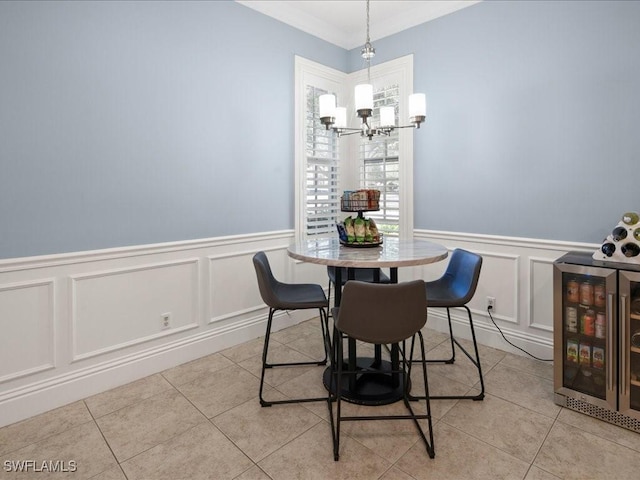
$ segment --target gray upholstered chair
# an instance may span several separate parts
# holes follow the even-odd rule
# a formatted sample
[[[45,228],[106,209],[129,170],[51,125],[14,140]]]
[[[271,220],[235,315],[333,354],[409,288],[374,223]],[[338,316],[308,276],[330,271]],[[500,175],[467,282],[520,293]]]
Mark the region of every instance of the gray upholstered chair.
[[[450,334],[451,352],[451,357],[447,359],[427,360],[428,363],[438,363],[453,364],[455,360],[456,346],[467,356],[477,369],[480,385],[480,393],[476,395],[445,395],[431,396],[431,399],[464,399],[483,400],[485,391],[480,359],[471,312],[467,304],[474,296],[478,284],[482,263],[482,257],[474,253],[461,249],[455,249],[450,257],[450,261],[443,276],[436,280],[425,283],[428,308],[446,308]],[[470,354],[454,337],[450,313],[450,308],[464,308],[467,313],[474,350],[474,355]]]
[[[265,372],[267,368],[310,365],[326,365],[328,353],[331,349],[329,336],[327,314],[326,310],[328,303],[327,299],[321,286],[316,284],[288,284],[278,281],[273,274],[267,257],[264,252],[257,252],[252,259],[256,272],[259,290],[263,301],[269,308],[269,312],[263,350],[261,376],[259,394],[260,403],[263,407],[278,404],[319,401],[325,401],[327,397],[293,399],[274,401],[268,401],[263,398],[263,391]],[[302,309],[318,309],[325,353],[324,359],[315,361],[282,363],[268,363],[268,350],[274,313],[279,310],[299,310]]]
[[[340,308],[333,308],[334,326],[337,331],[334,335],[334,351],[331,364],[331,382],[328,403],[333,437],[334,459],[339,461],[340,431],[341,421],[386,420],[413,420],[431,458],[435,457],[426,363],[422,362],[423,379],[425,392],[426,414],[415,414],[410,403],[408,374],[409,361],[412,357],[417,335],[422,359],[425,359],[424,339],[420,330],[425,325],[427,316],[425,287],[422,280],[396,284],[382,284],[354,281],[348,281],[343,290]],[[336,352],[342,352],[342,335],[371,344],[395,344],[411,340],[408,355],[405,348],[401,349],[402,357],[397,369],[387,373],[403,375],[403,401],[408,410],[409,415],[351,416],[342,416],[340,395],[330,392],[342,392],[343,377],[351,375],[363,376],[368,374],[380,375],[379,371],[375,369],[360,368],[354,371],[345,370],[342,355]],[[418,420],[427,418],[428,428],[428,440]],[[333,404],[336,403],[336,415],[334,420]]]

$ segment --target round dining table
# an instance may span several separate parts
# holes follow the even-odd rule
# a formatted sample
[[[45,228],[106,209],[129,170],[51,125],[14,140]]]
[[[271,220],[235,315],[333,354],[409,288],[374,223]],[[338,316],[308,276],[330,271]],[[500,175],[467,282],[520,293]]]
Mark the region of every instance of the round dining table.
[[[347,280],[355,279],[355,268],[389,268],[391,283],[398,283],[398,268],[423,265],[438,262],[447,258],[449,252],[445,246],[429,241],[418,239],[402,240],[396,237],[385,236],[382,244],[377,246],[361,245],[348,246],[341,244],[337,237],[316,238],[304,240],[288,246],[288,255],[292,258],[305,262],[335,267],[335,289],[334,306],[339,307],[341,299],[342,267],[346,268]],[[352,403],[371,405],[379,405],[392,403],[403,398],[404,382],[402,376],[390,371],[399,371],[399,347],[396,343],[390,346],[390,361],[383,360],[381,346],[376,344],[373,358],[357,356],[356,342],[352,339],[348,339],[348,363],[350,372],[359,369],[370,373],[363,375],[347,374],[340,394],[343,399]],[[323,381],[326,388],[335,393],[335,382],[332,378],[331,369],[327,367],[323,376]],[[342,355],[342,352],[333,352],[333,355]],[[339,334],[334,328],[334,337]]]

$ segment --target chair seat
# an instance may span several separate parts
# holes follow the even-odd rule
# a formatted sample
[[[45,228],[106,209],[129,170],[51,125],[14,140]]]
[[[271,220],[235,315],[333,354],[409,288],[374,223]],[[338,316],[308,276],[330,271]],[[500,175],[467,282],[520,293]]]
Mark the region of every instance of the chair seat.
[[[427,307],[450,307],[448,308],[463,307],[467,302],[466,291],[459,295],[452,287],[451,284],[437,280],[432,282],[426,282],[425,286],[427,294]]]
[[[374,283],[375,279],[375,270],[379,271],[380,278],[379,283],[383,283],[387,284],[390,283],[390,279],[381,269],[373,268],[354,268],[355,276],[355,280],[370,283]],[[337,267],[329,266],[327,268],[327,272],[331,282],[335,285],[336,276],[335,275]],[[341,270],[341,284],[344,285],[348,280],[347,267],[339,267]]]
[[[316,284],[286,284],[280,283],[274,289],[274,294],[277,305],[272,305],[273,308],[288,310],[316,308],[327,308],[327,298],[321,286]]]

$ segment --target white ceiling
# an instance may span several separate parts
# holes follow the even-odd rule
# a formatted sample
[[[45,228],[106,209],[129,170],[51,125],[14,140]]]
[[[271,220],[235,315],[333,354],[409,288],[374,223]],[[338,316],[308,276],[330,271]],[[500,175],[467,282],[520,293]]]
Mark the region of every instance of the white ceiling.
[[[247,1],[235,0],[239,3],[348,50],[363,45],[366,39],[366,0],[349,0],[271,1],[267,0],[255,1]],[[476,3],[481,0],[443,0],[414,1],[394,0],[370,0],[370,36],[372,41],[385,37]]]

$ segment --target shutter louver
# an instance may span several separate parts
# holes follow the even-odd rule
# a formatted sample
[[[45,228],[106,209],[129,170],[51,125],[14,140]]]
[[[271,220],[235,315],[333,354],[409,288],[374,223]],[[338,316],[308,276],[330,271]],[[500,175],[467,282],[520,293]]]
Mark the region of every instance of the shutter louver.
[[[310,236],[324,236],[335,233],[335,223],[340,213],[338,185],[338,147],[337,138],[331,130],[326,130],[319,120],[319,113],[318,96],[328,92],[312,86],[306,86],[306,99],[307,105],[305,122],[306,134],[306,182],[305,201],[306,217],[305,235]]]

